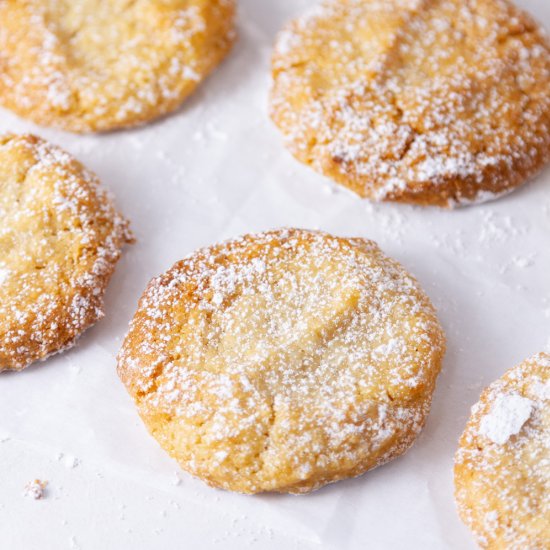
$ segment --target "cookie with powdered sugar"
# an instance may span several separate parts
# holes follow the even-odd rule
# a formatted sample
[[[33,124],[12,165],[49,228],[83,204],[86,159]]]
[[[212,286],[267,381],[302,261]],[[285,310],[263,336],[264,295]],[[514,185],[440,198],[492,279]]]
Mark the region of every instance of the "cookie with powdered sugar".
[[[324,233],[293,229],[286,229],[251,235],[196,251],[150,283],[142,297],[119,356],[118,371],[149,431],[182,468],[213,486],[245,493],[269,491],[304,493],[340,479],[357,476],[402,454],[411,446],[426,420],[446,343],[432,304],[414,279],[370,241],[335,237]]]
[[[455,458],[455,496],[460,516],[473,532],[480,546],[489,549],[528,550],[545,550],[550,548],[550,353],[540,353],[508,371],[504,376],[489,386],[482,394],[479,402],[473,407],[471,417],[461,438]]]
[[[175,110],[197,86],[224,58],[234,42],[234,0],[86,0],[28,0],[0,2],[0,104],[40,124],[50,125],[77,132],[103,131],[139,125]]]
[[[276,41],[272,64],[273,81],[270,104],[272,118],[282,132],[289,150],[301,161],[366,198],[448,207],[493,199],[521,185],[550,159],[550,45],[546,35],[533,19],[506,0],[326,0],[286,26]]]
[[[94,175],[63,150],[31,135],[0,135],[0,370],[19,370],[73,344],[76,338],[103,315],[103,295],[124,244],[131,239],[126,220],[116,212],[111,200]]]

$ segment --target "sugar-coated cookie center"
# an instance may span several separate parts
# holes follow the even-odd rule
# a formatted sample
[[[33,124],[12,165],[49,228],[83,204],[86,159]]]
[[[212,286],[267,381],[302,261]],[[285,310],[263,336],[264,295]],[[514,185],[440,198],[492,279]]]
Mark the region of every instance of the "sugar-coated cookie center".
[[[39,302],[45,298],[44,293],[56,296],[64,282],[69,283],[75,271],[75,267],[86,246],[86,233],[82,226],[82,220],[76,208],[76,202],[72,202],[78,193],[79,182],[74,176],[60,168],[52,170],[50,162],[56,160],[44,149],[43,154],[50,159],[41,163],[35,151],[20,142],[9,142],[0,146],[0,296],[5,296],[1,301],[16,307],[18,301],[31,301]]]

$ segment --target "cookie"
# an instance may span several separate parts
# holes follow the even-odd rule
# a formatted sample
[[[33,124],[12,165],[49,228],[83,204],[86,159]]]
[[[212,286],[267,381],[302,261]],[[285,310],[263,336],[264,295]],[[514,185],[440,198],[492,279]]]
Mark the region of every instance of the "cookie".
[[[445,348],[444,336],[431,303],[415,281],[399,264],[385,256],[373,241],[339,238],[320,232],[286,229],[243,237],[195,252],[149,283],[119,354],[118,371],[149,431],[182,468],[213,486],[249,494],[266,491],[305,493],[337,480],[359,475],[404,453],[411,445],[425,422]]]
[[[19,370],[73,344],[76,338],[103,315],[103,295],[123,245],[131,239],[127,223],[115,210],[109,196],[99,185],[97,178],[63,150],[31,135],[0,135],[0,370]]]
[[[39,124],[49,125],[76,132],[104,131],[138,125],[174,111],[227,54],[234,40],[234,0],[79,0],[28,0],[0,2],[0,104]]]
[[[327,0],[290,24],[278,35],[272,63],[271,117],[283,133],[288,148],[299,160],[368,199],[448,207],[485,201],[509,192],[535,174],[550,158],[550,44],[544,32],[529,16],[504,0]]]
[[[516,550],[547,550],[550,545],[550,353],[541,353],[510,370],[482,393],[480,400],[472,409],[472,414],[461,438],[455,458],[455,495],[460,517],[473,532],[481,548]]]

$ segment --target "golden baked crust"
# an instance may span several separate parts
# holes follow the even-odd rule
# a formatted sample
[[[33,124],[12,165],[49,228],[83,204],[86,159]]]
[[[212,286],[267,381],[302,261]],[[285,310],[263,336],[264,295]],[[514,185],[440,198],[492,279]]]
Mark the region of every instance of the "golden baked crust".
[[[11,110],[40,124],[50,125],[77,132],[102,131],[138,125],[175,110],[182,102],[227,54],[234,40],[234,0],[5,0],[0,5],[0,103]]]
[[[471,528],[481,547],[496,550],[548,550],[550,544],[550,353],[541,353],[510,370],[482,393],[480,400],[472,409],[472,415],[460,440],[455,459],[455,497],[461,518]]]
[[[97,178],[63,150],[31,135],[2,135],[0,139],[0,370],[20,370],[34,362],[71,345],[80,334],[103,315],[103,295],[123,245],[131,238],[126,221],[115,211],[110,198],[100,186]]]
[[[366,198],[450,207],[488,200],[514,189],[539,170],[550,158],[550,45],[544,32],[529,16],[504,0],[328,0],[288,25],[278,36],[272,63],[273,81],[270,105],[273,120],[281,130],[291,152],[303,162]]]
[[[148,284],[119,355],[118,373],[135,401],[142,419],[159,444],[186,470],[216,487],[247,493],[266,491],[305,493],[339,479],[356,476],[407,451],[425,422],[445,347],[444,336],[431,303],[414,280],[396,262],[386,257],[372,241],[338,238],[319,232],[285,229],[244,237],[197,251]]]

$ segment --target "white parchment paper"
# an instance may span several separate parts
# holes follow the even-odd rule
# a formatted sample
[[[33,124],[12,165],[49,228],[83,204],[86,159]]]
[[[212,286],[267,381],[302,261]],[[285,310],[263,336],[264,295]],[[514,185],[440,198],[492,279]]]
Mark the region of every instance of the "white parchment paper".
[[[115,194],[119,206],[132,221],[139,242],[126,250],[106,296],[107,317],[84,335],[74,349],[20,373],[0,375],[0,549],[84,550],[253,548],[348,549],[474,549],[470,535],[457,518],[452,495],[452,457],[470,409],[483,387],[521,360],[550,346],[550,169],[526,187],[496,202],[451,212],[365,202],[292,160],[266,113],[270,50],[276,32],[285,20],[302,12],[313,0],[240,0],[240,40],[230,57],[177,114],[140,129],[99,136],[76,136],[34,126],[5,111],[0,111],[0,131],[32,131],[67,148],[95,172]],[[308,496],[242,496],[214,490],[182,473],[148,435],[115,372],[115,356],[138,299],[148,280],[194,249],[238,234],[281,226],[319,228],[341,235],[369,237],[416,275],[437,306],[448,337],[448,351],[428,425],[407,455],[358,479],[335,484]],[[38,501],[22,497],[24,484],[36,478],[49,480],[46,500]],[[522,4],[550,29],[550,5],[547,0],[521,0]]]

